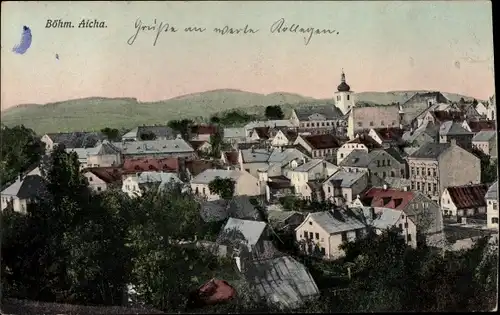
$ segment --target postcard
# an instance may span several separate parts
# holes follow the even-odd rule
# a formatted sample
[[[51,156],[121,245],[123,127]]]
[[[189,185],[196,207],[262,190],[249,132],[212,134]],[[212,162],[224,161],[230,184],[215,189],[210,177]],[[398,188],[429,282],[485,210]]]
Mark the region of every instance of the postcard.
[[[497,113],[495,91],[492,2],[486,1],[43,1],[31,2],[13,1],[1,3],[1,148],[0,178],[2,221],[2,313],[82,313],[269,312],[415,312],[482,311],[496,308],[498,251],[498,174]]]

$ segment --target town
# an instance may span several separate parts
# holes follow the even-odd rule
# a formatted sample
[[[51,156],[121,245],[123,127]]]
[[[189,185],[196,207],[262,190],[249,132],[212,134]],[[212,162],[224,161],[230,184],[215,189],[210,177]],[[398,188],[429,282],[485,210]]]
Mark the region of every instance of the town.
[[[235,122],[216,114],[203,124],[186,119],[169,121],[162,125],[141,125],[126,131],[110,128],[39,135],[24,126],[2,126],[2,297],[72,304],[123,306],[146,309],[150,312],[267,312],[290,311],[328,312],[419,311],[486,311],[496,307],[498,232],[498,189],[496,111],[495,95],[486,101],[466,100],[452,101],[439,91],[417,92],[404,102],[370,107],[357,102],[343,70],[331,104],[295,107],[287,116],[279,105],[266,107],[266,119],[244,121],[245,115],[234,110]]]

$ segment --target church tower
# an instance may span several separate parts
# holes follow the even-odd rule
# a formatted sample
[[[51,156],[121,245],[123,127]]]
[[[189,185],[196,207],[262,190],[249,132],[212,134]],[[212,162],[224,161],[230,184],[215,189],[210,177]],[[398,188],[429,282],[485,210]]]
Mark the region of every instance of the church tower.
[[[355,105],[353,92],[350,90],[350,86],[346,83],[345,75],[342,69],[341,78],[341,82],[338,86],[337,88],[337,92],[334,93],[335,97],[335,101],[336,107],[337,107],[341,110],[344,115]]]

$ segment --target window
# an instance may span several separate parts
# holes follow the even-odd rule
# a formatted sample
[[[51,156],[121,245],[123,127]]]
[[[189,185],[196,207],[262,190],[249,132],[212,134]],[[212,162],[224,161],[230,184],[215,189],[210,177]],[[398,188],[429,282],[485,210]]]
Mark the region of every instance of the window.
[[[89,182],[90,181],[93,181],[93,178],[92,177],[88,177]]]
[[[380,161],[377,161],[377,167],[380,167],[381,165]]]
[[[319,233],[315,233],[315,237],[318,241],[319,239]]]
[[[433,186],[433,191],[436,192],[437,192],[437,184],[434,183]]]
[[[346,232],[342,232],[341,234],[341,238],[342,242],[346,242],[347,240],[347,234]]]
[[[391,176],[391,177],[395,177],[395,172],[393,171],[390,172]]]
[[[392,124],[393,126],[396,125],[396,121],[392,121]]]
[[[324,255],[326,254],[325,248],[323,247],[321,247],[320,250],[321,254]]]
[[[436,169],[433,169],[433,177],[436,177],[437,173],[436,175]]]
[[[309,221],[309,225],[312,225],[312,221]]]
[[[320,124],[323,126],[325,126],[325,123],[323,122]]]
[[[406,228],[408,228],[408,223],[405,223],[404,226]]]
[[[411,234],[408,234],[407,237],[407,242],[411,242],[412,241]]]
[[[493,210],[497,210],[497,203],[495,202],[493,202],[492,207]]]
[[[411,182],[411,190],[415,190],[415,182]]]
[[[340,101],[340,95],[337,96],[337,101]]]
[[[431,176],[431,169],[428,168],[427,171],[427,175],[430,176]]]
[[[347,100],[350,100],[350,95],[347,95]]]
[[[313,237],[313,232],[309,232],[309,237],[312,241]]]
[[[416,175],[420,175],[420,168],[417,167],[416,170]]]
[[[306,231],[304,231],[304,236],[307,240],[308,236],[308,232]]]
[[[369,125],[372,126],[374,126],[374,122],[372,121],[370,121]]]
[[[415,167],[411,167],[411,175],[415,175]]]
[[[362,127],[362,122],[359,122],[357,123],[358,127]]]
[[[97,187],[97,191],[101,191],[101,187]]]
[[[384,126],[385,125],[384,121],[381,121],[381,125]]]
[[[406,218],[404,217],[406,216],[402,215],[402,219]]]
[[[420,182],[417,182],[417,190],[420,190]]]
[[[378,173],[376,172],[373,173],[375,174],[373,175],[378,176]]]
[[[203,195],[206,195],[206,188],[204,187],[203,186],[202,191]]]
[[[399,229],[401,229],[402,231],[403,225],[401,224],[399,224]]]
[[[391,166],[391,161],[389,160],[387,160],[387,166]]]
[[[428,191],[430,192],[431,190],[431,183],[428,183],[427,186]]]
[[[383,178],[387,177],[386,176],[386,172],[383,172]]]
[[[499,222],[498,217],[493,217],[491,221],[492,224],[498,224]]]
[[[387,161],[383,160],[382,161],[382,166],[385,166],[385,162]]]

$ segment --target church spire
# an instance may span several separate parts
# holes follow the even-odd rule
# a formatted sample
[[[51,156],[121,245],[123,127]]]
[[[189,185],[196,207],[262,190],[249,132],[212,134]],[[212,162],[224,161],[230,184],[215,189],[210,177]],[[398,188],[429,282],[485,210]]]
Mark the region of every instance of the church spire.
[[[337,89],[340,92],[349,92],[350,90],[350,86],[346,83],[345,74],[342,68],[341,77],[341,82]]]
[[[344,84],[346,80],[345,79],[345,74],[343,70],[343,69],[342,67],[341,76],[341,82],[344,82]]]

